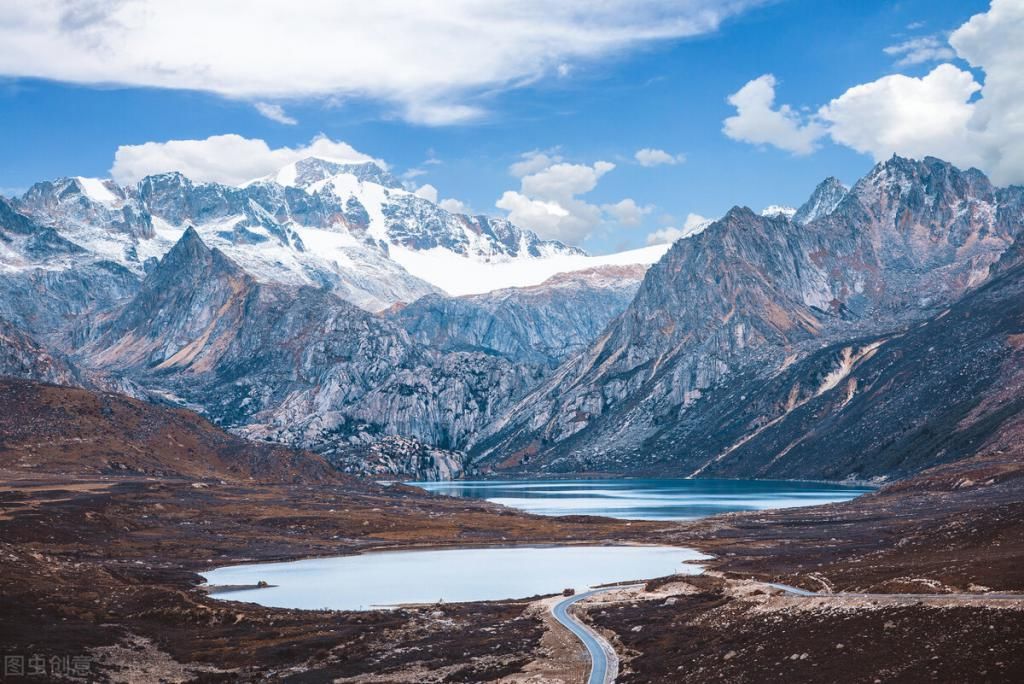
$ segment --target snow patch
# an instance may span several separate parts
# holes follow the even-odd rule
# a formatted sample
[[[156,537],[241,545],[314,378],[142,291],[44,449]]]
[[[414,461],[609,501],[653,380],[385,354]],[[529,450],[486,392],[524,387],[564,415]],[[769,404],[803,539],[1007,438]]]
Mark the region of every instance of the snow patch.
[[[94,201],[106,204],[112,204],[118,202],[118,197],[106,186],[104,181],[98,178],[82,177],[78,176],[76,180],[83,191],[88,197]]]
[[[390,247],[391,257],[414,276],[434,285],[453,296],[480,294],[500,289],[538,285],[555,275],[611,265],[650,265],[658,261],[670,247],[668,243],[601,256],[556,254],[538,258],[520,258],[501,261],[483,261],[462,256],[446,249],[414,250],[398,245]]]
[[[792,207],[772,204],[761,210],[760,215],[766,217],[774,217],[783,216],[791,219],[796,214],[797,209]]]

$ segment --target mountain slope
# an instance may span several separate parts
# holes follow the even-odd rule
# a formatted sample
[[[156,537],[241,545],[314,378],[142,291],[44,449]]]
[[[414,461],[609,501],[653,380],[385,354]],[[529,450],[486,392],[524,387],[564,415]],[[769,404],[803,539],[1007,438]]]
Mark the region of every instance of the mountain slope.
[[[961,171],[933,158],[919,162],[893,157],[856,184],[831,213],[802,226],[782,217],[760,217],[745,209],[735,209],[700,234],[677,242],[662,261],[650,270],[633,303],[587,352],[565,363],[552,377],[487,429],[475,447],[478,457],[504,467],[642,470],[650,463],[702,446],[656,439],[679,421],[701,421],[708,394],[739,373],[775,373],[827,346],[897,330],[933,314],[985,280],[988,272],[1024,224],[1024,205],[1019,188],[996,189],[976,170]],[[655,443],[660,452],[644,450]]]
[[[388,317],[402,327],[419,343],[443,351],[481,351],[506,357],[513,361],[553,367],[565,358],[586,348],[613,318],[623,311],[633,298],[646,271],[643,265],[607,266],[555,276],[537,286],[497,290],[490,293],[453,298],[431,295],[388,313]]]
[[[314,449],[327,454],[344,453],[388,435],[403,435],[443,449],[460,449],[481,423],[491,419],[535,380],[537,372],[485,353],[441,353],[416,345],[403,330],[344,301],[327,290],[258,282],[218,250],[207,247],[196,232],[190,229],[144,281],[136,297],[97,327],[95,337],[77,353],[77,360],[107,373],[116,373],[169,400],[198,409],[217,423],[248,435]]]
[[[320,457],[276,446],[251,443],[227,434],[189,411],[167,408],[113,394],[7,378],[0,380],[0,450],[6,462],[34,475],[55,474],[65,477],[87,477],[142,474],[164,477],[205,478],[268,482],[345,482],[343,477]]]

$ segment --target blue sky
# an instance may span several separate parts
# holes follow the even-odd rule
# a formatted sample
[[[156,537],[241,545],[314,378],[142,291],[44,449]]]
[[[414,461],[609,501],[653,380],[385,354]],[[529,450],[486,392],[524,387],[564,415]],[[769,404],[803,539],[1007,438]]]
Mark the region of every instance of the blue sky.
[[[725,17],[718,29],[694,36],[643,41],[593,57],[567,58],[565,73],[544,73],[516,88],[504,83],[462,90],[458,96],[482,112],[465,121],[430,126],[396,112],[393,98],[370,95],[268,97],[224,94],[179,88],[123,87],[34,78],[0,58],[0,68],[9,74],[0,84],[0,191],[8,194],[35,181],[64,175],[108,176],[118,146],[230,134],[265,140],[270,147],[301,146],[321,134],[388,162],[400,174],[414,168],[424,171],[409,182],[434,186],[443,198],[456,198],[482,213],[503,214],[494,204],[505,191],[519,191],[520,182],[508,169],[524,153],[538,149],[569,164],[593,165],[598,159],[616,164],[588,191],[572,197],[599,208],[629,198],[645,210],[638,225],[625,225],[607,213],[577,237],[586,249],[598,253],[643,245],[657,228],[681,225],[690,212],[713,218],[737,203],[758,209],[772,203],[797,205],[828,174],[852,183],[874,163],[873,156],[823,136],[814,152],[798,155],[771,142],[758,144],[729,138],[722,132],[723,120],[737,112],[726,98],[763,74],[774,74],[776,103],[788,103],[801,119],[854,86],[898,73],[919,79],[944,60],[982,81],[984,72],[961,59],[929,59],[917,64],[899,64],[901,56],[883,50],[911,39],[935,36],[942,46],[948,33],[989,8],[988,2],[968,0],[878,2],[835,0],[782,0]],[[654,148],[685,156],[685,163],[643,167],[632,157],[639,148]],[[288,126],[257,113],[254,101],[275,101],[298,123]]]

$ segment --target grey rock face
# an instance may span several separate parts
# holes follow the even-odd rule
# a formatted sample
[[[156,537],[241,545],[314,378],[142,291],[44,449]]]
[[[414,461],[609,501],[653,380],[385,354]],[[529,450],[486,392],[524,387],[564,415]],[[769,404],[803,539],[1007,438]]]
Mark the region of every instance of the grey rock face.
[[[589,350],[570,360],[485,431],[474,449],[484,462],[516,454],[512,462],[524,467],[627,470],[666,456],[643,449],[684,416],[700,416],[704,396],[740,372],[785,367],[832,343],[896,329],[927,317],[979,285],[1024,225],[1019,189],[997,190],[976,170],[961,171],[934,158],[918,162],[895,158],[879,165],[847,194],[831,213],[802,226],[783,218],[761,217],[746,209],[735,209],[699,235],[679,241],[648,273],[634,301]],[[684,443],[659,443],[659,448],[677,452],[692,448]]]
[[[27,334],[9,321],[0,319],[0,376],[6,376],[64,385],[79,385],[81,381],[78,370],[66,359],[50,352]]]
[[[849,193],[849,189],[834,177],[830,177],[820,183],[807,201],[798,208],[792,219],[796,223],[802,225],[831,214],[845,197]]]
[[[55,229],[43,226],[17,211],[0,197],[0,315],[48,347],[68,348],[75,343],[75,331],[80,327],[87,327],[98,314],[133,294],[138,284],[138,277],[118,263],[96,256],[64,237]]]
[[[1020,392],[1024,372],[1024,265],[1018,245],[994,267],[992,279],[926,320],[880,336],[844,341],[818,350],[784,368],[754,370],[738,374],[710,393],[699,411],[689,412],[643,447],[656,457],[644,465],[650,469],[713,477],[860,479],[897,477],[976,454],[981,450],[1005,448],[992,439],[1024,423],[1024,397]]]
[[[634,297],[647,267],[637,266],[607,266],[589,270],[558,275],[535,287],[505,289],[484,294],[452,298],[430,295],[389,313],[389,318],[405,329],[414,340],[429,347],[444,351],[476,351],[503,356],[515,362],[553,368],[564,359],[585,349],[613,319],[623,311]]]
[[[120,374],[155,394],[197,408],[218,423],[247,435],[325,451],[372,443],[384,435],[403,435],[443,449],[461,449],[482,423],[493,419],[537,378],[536,372],[481,353],[441,353],[416,345],[403,330],[344,301],[324,289],[258,283],[218,250],[210,250],[195,231],[190,229],[142,283],[138,295],[97,328],[94,336],[76,357],[105,372]]]
[[[370,444],[328,449],[322,453],[341,471],[381,479],[396,479],[422,481],[433,481],[457,479],[464,474],[466,454],[431,447],[418,440],[394,436],[388,436]]]
[[[149,214],[133,194],[109,181],[103,184],[103,190],[111,195],[110,203],[98,202],[89,196],[81,180],[76,178],[63,178],[50,182],[43,182],[33,185],[17,202],[17,209],[40,223],[70,233],[101,230],[123,234],[132,238],[152,238],[154,234]]]

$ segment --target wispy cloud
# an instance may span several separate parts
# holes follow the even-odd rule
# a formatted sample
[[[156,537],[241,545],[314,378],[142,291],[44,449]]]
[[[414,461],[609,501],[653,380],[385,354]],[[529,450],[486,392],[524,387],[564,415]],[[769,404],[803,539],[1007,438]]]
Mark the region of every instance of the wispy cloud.
[[[5,3],[0,28],[0,73],[84,84],[117,84],[198,90],[259,101],[312,97],[366,98],[384,103],[407,121],[431,125],[465,122],[487,115],[477,96],[495,89],[518,87],[544,77],[567,77],[576,63],[619,55],[652,43],[713,32],[727,19],[767,0],[603,0],[566,0],[556,3],[539,0],[500,3],[477,0],[447,0],[443,9],[417,0],[385,0],[367,3],[306,0],[300,8],[283,0],[248,3],[241,12],[235,0],[175,3],[158,0],[76,3],[44,0],[22,3]],[[270,117],[287,124],[287,115]]]
[[[684,163],[686,159],[685,154],[673,154],[669,153],[664,150],[655,148],[643,148],[636,151],[634,155],[635,160],[642,166],[651,167],[661,165],[674,165]]]
[[[898,57],[897,66],[908,66],[932,62],[949,60],[956,57],[956,52],[949,46],[947,37],[936,34],[934,35],[912,38],[897,44],[886,47],[882,50],[890,56]]]
[[[262,102],[258,102],[253,105],[259,113],[266,118],[285,125],[295,125],[299,122],[294,118],[288,115],[280,105],[276,104]]]

